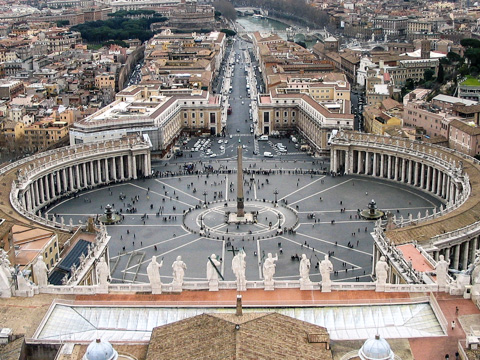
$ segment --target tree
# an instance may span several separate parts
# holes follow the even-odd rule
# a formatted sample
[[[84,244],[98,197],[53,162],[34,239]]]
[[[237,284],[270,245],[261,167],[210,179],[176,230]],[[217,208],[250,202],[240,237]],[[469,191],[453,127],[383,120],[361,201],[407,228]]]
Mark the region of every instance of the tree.
[[[233,4],[228,1],[224,0],[220,0],[215,2],[212,4],[214,6],[215,10],[221,13],[225,18],[230,20],[232,21],[236,20],[237,16],[237,14]]]
[[[437,78],[437,82],[439,83],[443,83],[444,79],[444,69],[442,64],[439,65],[439,66]]]
[[[462,39],[460,42],[461,45],[467,48],[480,48],[480,40],[471,38],[466,38],[468,39]]]
[[[295,43],[301,46],[306,49],[307,47],[306,43],[303,41],[295,41]]]
[[[63,27],[69,25],[70,25],[70,21],[68,20],[60,20],[56,21],[57,28],[58,27]]]
[[[433,80],[435,73],[436,72],[432,69],[426,69],[424,72],[424,78],[426,82],[431,81]]]
[[[232,30],[228,29],[221,29],[220,31],[226,34],[228,36],[226,37],[235,36],[236,34],[236,32]]]

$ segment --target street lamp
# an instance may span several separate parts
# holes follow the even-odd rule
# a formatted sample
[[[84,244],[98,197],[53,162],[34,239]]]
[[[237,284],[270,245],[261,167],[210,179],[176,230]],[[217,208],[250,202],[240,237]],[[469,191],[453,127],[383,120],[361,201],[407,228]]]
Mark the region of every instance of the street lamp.
[[[273,193],[274,193],[275,199],[274,203],[277,204],[277,199],[278,191],[276,188]]]
[[[206,190],[203,192],[204,200],[204,204],[206,207],[207,203],[206,197],[208,193]]]
[[[200,217],[200,225],[201,225],[200,229],[202,232],[204,228],[203,223],[203,214],[201,214]]]

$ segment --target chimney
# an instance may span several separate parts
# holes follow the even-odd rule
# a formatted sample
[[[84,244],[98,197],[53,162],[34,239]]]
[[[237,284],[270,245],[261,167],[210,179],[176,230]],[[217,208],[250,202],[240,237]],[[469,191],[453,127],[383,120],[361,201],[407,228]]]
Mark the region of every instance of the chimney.
[[[242,310],[242,295],[237,295],[236,310],[236,316],[241,316],[243,315]]]

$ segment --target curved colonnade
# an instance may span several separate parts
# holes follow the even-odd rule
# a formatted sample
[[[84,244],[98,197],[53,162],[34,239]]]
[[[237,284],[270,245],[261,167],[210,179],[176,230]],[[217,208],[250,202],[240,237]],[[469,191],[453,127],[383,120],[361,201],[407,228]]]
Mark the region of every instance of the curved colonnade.
[[[475,260],[475,250],[479,248],[480,224],[480,185],[480,161],[450,149],[417,141],[362,133],[340,131],[331,142],[331,172],[371,176],[409,185],[438,197],[445,204],[439,209],[434,209],[432,213],[419,214],[415,217],[411,216],[407,219],[393,217],[382,238],[386,241],[386,249],[390,244],[397,245],[413,243],[424,249],[428,258],[438,259],[440,255],[444,255],[446,259],[450,259],[450,268],[464,269]],[[381,253],[375,248],[373,269]]]
[[[0,174],[4,174],[9,170],[16,170],[17,179],[12,182],[10,193],[10,203],[16,211],[25,217],[41,224],[63,230],[70,231],[79,226],[70,222],[66,225],[63,220],[44,218],[37,215],[42,208],[63,197],[72,195],[82,190],[117,182],[135,179],[139,176],[149,176],[151,171],[150,144],[141,137],[130,137],[124,139],[93,144],[72,146],[65,148],[41,153],[12,164],[0,170]]]

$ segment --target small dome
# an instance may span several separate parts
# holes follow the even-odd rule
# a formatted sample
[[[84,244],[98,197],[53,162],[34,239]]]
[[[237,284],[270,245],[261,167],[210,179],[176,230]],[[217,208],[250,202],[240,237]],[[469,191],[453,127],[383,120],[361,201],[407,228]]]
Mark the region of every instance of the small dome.
[[[101,339],[97,339],[97,340],[91,343],[88,347],[83,360],[117,360],[118,356],[117,352],[113,349],[112,345],[107,341],[101,341]]]
[[[390,346],[386,340],[379,337],[379,335],[376,335],[375,338],[366,340],[362,347],[359,351],[359,355],[360,359],[365,360],[394,360],[394,354],[390,347]]]

